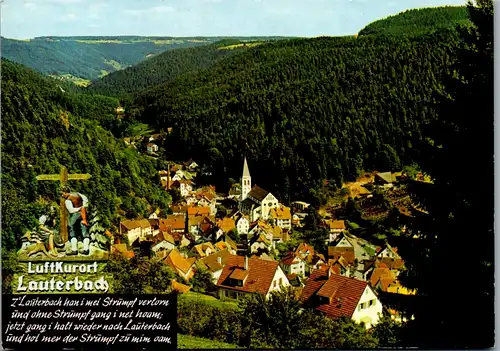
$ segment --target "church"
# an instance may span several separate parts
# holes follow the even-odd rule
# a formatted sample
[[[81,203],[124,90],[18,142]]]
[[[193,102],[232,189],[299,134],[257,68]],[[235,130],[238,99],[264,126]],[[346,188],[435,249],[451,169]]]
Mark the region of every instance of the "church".
[[[244,162],[241,184],[241,194],[239,202],[239,211],[248,216],[251,223],[259,219],[266,220],[270,219],[270,213],[271,209],[281,207],[276,197],[269,192],[256,185],[252,186],[251,178],[246,158],[245,157]]]

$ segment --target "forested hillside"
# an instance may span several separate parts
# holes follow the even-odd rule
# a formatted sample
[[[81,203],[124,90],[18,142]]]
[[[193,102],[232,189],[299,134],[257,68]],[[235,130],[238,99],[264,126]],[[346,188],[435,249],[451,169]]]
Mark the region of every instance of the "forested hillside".
[[[173,80],[184,73],[191,73],[203,68],[207,68],[225,57],[229,57],[244,51],[249,48],[259,44],[261,42],[243,42],[236,40],[225,40],[212,44],[199,47],[167,51],[127,69],[115,72],[101,79],[94,81],[88,90],[110,95],[117,96],[124,96],[137,93],[144,89],[167,83]]]
[[[441,76],[453,60],[458,37],[456,30],[441,30],[432,34],[413,37],[382,36],[322,38],[281,41],[252,48],[245,53],[217,63],[214,67],[194,75],[182,76],[170,83],[148,92],[137,99],[135,104],[142,108],[142,121],[156,125],[158,129],[174,128],[164,147],[175,158],[198,157],[200,161],[212,167],[213,178],[208,180],[220,186],[230,177],[237,179],[241,173],[243,155],[247,156],[256,183],[275,192],[285,201],[298,196],[312,198],[325,180],[338,184],[357,175],[362,170],[397,170],[405,163],[411,163],[418,152],[413,143],[421,139],[420,129],[423,122],[435,119],[435,113],[432,107],[433,93],[441,89]]]
[[[149,214],[148,207],[166,209],[171,198],[157,184],[155,177],[157,164],[154,159],[138,155],[136,150],[129,149],[100,126],[99,121],[112,114],[119,102],[115,99],[102,96],[78,95],[63,91],[54,81],[18,64],[2,60],[1,104],[2,108],[2,173],[2,242],[4,249],[12,249],[20,235],[37,224],[37,219],[49,205],[58,203],[60,194],[59,183],[50,181],[36,181],[35,176],[41,174],[59,174],[61,164],[66,166],[70,173],[91,173],[91,180],[68,182],[72,189],[88,195],[92,210],[98,210],[103,224],[107,227],[119,216],[134,217]]]
[[[15,40],[2,37],[2,48],[1,53],[2,57],[24,65],[44,74],[63,77],[75,81],[82,79],[88,81],[94,80],[107,74],[136,64],[145,59],[153,57],[157,54],[176,48],[186,48],[200,46],[220,41],[224,37],[188,37],[184,38],[164,37],[117,36],[119,37],[38,37],[28,40]],[[234,39],[257,40],[263,39],[258,37],[236,38]]]
[[[442,7],[415,9],[411,9],[393,16],[373,22],[368,25],[359,32],[359,35],[379,34],[396,35],[418,35],[435,31],[442,28],[454,28],[459,24],[471,24],[468,16],[466,6],[446,6]]]

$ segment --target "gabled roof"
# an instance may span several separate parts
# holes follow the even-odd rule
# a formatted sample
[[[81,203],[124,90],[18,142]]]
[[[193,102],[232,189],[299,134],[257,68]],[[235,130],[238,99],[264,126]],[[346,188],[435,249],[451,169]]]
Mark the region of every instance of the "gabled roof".
[[[187,212],[189,217],[198,216],[209,216],[210,214],[210,208],[208,207],[188,207]]]
[[[215,253],[215,249],[212,243],[210,242],[205,242],[207,243],[202,243],[194,246],[193,249],[200,257],[204,257],[206,256],[205,252],[207,249],[211,249],[213,253],[214,251]]]
[[[329,223],[330,230],[336,230],[334,229],[341,230],[345,230],[345,221],[343,220],[330,220]]]
[[[185,229],[185,217],[181,215],[172,215],[166,217],[168,218],[164,219],[160,219],[159,222],[159,227],[160,231],[167,231],[169,228],[174,230],[178,230]]]
[[[225,266],[217,283],[218,287],[228,288],[234,290],[253,293],[266,294],[268,293],[277,269],[279,269],[277,261],[271,261],[254,258],[248,258],[248,275],[243,286],[241,287],[230,285],[229,276],[237,269],[241,270],[244,266],[244,257],[240,256],[230,255],[226,266]]]
[[[206,266],[208,270],[212,272],[216,272],[222,269],[224,265],[228,263],[229,257],[231,256],[228,250],[223,250],[221,251],[220,251],[200,259],[199,261],[201,264]],[[221,263],[217,262],[219,257],[221,258]]]
[[[222,219],[217,221],[217,226],[225,233],[226,233],[234,229],[235,229],[236,225],[235,220],[231,218],[224,218]]]
[[[375,174],[375,177],[378,177],[387,183],[392,183],[396,181],[396,175],[391,173],[392,172],[381,172],[383,173],[379,173]]]
[[[127,258],[133,258],[135,255],[133,251],[129,251],[126,244],[122,243],[124,244],[115,244],[111,245],[111,254],[119,254]]]
[[[180,270],[182,273],[186,274],[196,261],[196,258],[191,258],[187,259],[182,256],[176,249],[174,249],[170,251],[170,252],[164,260],[165,263],[170,266],[176,270]]]
[[[355,256],[354,247],[341,247],[329,246],[328,249],[328,256],[334,259],[338,259],[340,257],[344,257],[347,261],[349,264],[353,264],[355,260]]]
[[[289,254],[283,258],[281,258],[283,259],[279,262],[285,265],[291,265],[295,262],[294,261],[298,260],[299,262],[304,260],[301,257],[296,255],[292,253]],[[295,263],[297,263],[296,261]]]
[[[315,305],[316,310],[323,312],[328,316],[334,318],[345,316],[346,317],[352,317],[363,293],[368,286],[366,282],[355,279],[333,274],[328,277],[328,273],[320,270],[314,270],[311,274],[300,296],[300,300],[304,302],[309,301]],[[312,299],[316,295],[328,298],[328,303],[321,302],[317,302]]]
[[[254,235],[250,241],[250,245],[252,245],[257,242],[258,243],[263,243],[267,246],[270,246],[271,244],[267,238],[262,234],[258,234],[260,235]]]
[[[144,229],[152,227],[148,219],[142,219],[138,220],[126,220],[121,222],[120,225],[127,229],[127,230],[131,230],[139,228],[140,228]]]
[[[381,258],[377,258],[375,262],[376,267],[377,266],[381,266],[379,265],[382,264],[386,265],[389,269],[393,270],[397,270],[402,268],[404,265],[404,261],[401,259]]]
[[[270,214],[271,218],[273,218],[277,220],[290,220],[292,217],[291,212],[289,207],[284,206],[280,206],[280,207],[271,209]]]
[[[304,254],[307,252],[309,252],[309,255],[314,255],[314,248],[311,246],[305,243],[301,243],[298,247],[295,252],[297,254]]]
[[[386,266],[382,267],[378,267],[374,269],[370,276],[369,280],[372,287],[375,287],[379,281],[379,280],[383,280],[383,281],[382,285],[385,286],[384,291],[386,290],[386,286],[395,280],[396,277],[394,275]]]
[[[256,199],[257,201],[262,202],[269,193],[269,192],[263,189],[256,185],[254,185],[248,194],[248,196],[250,196]]]

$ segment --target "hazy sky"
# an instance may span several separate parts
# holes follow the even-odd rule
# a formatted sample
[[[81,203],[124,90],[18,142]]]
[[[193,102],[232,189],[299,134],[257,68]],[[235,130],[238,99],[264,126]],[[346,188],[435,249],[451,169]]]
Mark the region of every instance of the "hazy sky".
[[[446,5],[464,5],[466,0],[1,0],[1,35],[9,38],[28,39],[36,36],[103,35],[185,36],[265,36],[270,35],[291,36],[346,35],[354,34],[370,22],[412,8]]]

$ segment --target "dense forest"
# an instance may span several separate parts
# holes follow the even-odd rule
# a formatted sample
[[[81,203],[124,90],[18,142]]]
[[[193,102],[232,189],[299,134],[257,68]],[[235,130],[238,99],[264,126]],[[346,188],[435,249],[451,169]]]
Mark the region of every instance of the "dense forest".
[[[104,226],[116,224],[119,217],[132,217],[147,215],[157,208],[165,209],[170,201],[169,195],[159,186],[156,178],[157,161],[146,156],[139,155],[136,150],[128,148],[100,125],[101,119],[112,116],[119,102],[115,99],[96,95],[78,95],[65,91],[52,80],[20,65],[2,59],[1,103],[2,107],[2,174],[2,245],[5,250],[15,248],[16,242],[25,231],[36,225],[38,218],[49,205],[58,203],[60,194],[59,182],[39,182],[34,178],[40,174],[59,174],[61,164],[66,166],[70,173],[90,173],[93,177],[86,181],[72,181],[69,185],[72,189],[88,195],[92,211],[97,210]]]
[[[414,9],[408,10],[393,16],[373,22],[368,25],[359,32],[359,36],[372,34],[381,35],[399,35],[410,36],[419,35],[435,31],[444,28],[454,28],[458,25],[463,24],[470,24],[466,7],[464,6],[445,6],[445,7]]]
[[[135,100],[135,107],[140,109],[139,118],[161,130],[172,127],[173,131],[163,146],[165,150],[171,151],[168,157],[181,159],[196,156],[201,162],[212,168],[213,177],[206,180],[220,187],[228,177],[237,179],[241,173],[243,156],[247,155],[254,182],[276,193],[285,203],[297,197],[314,199],[318,188],[326,180],[337,185],[356,176],[363,170],[398,170],[403,164],[412,163],[420,151],[413,145],[421,139],[422,123],[435,119],[436,115],[432,106],[434,93],[442,88],[441,78],[453,61],[458,39],[456,30],[445,30],[414,37],[382,36],[320,38],[279,41],[254,47],[241,54],[216,63],[212,68],[193,74],[180,76],[172,82],[145,92]]]
[[[207,68],[223,58],[232,56],[237,54],[256,44],[253,42],[244,42],[237,40],[223,40],[216,43],[193,48],[177,50],[171,50],[144,61],[134,66],[113,73],[101,79],[94,81],[89,88],[90,91],[96,92],[112,96],[118,96],[125,97],[139,93],[143,90],[152,88],[152,87],[170,82],[182,74],[195,72],[200,69]]]

